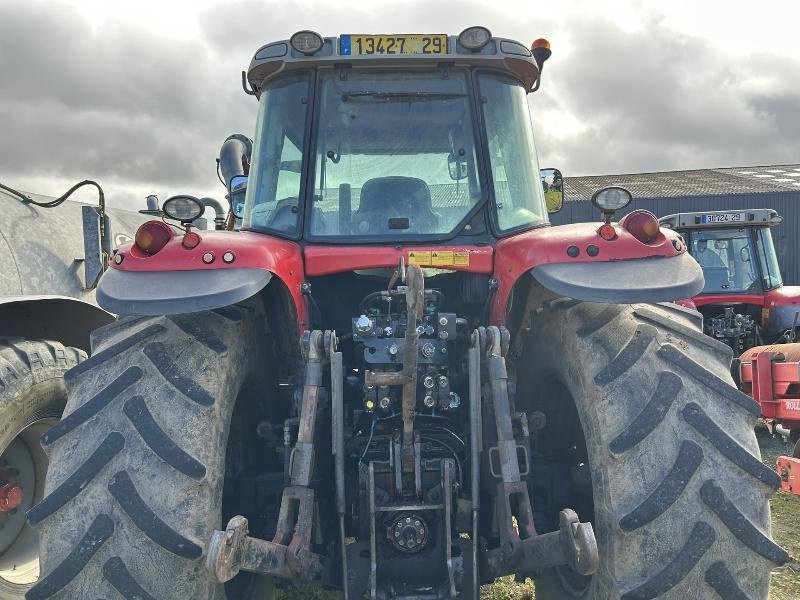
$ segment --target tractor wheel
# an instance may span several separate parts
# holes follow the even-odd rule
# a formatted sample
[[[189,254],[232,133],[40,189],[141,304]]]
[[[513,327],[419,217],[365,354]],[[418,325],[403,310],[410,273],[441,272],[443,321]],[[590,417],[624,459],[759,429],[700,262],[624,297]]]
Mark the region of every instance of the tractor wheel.
[[[776,473],[762,464],[753,428],[760,411],[755,402],[730,384],[731,349],[701,333],[696,313],[673,305],[602,305],[562,299],[549,302],[534,318],[523,368],[532,374],[518,390],[518,402],[524,401],[522,389],[539,390],[534,402],[557,415],[574,414],[574,419],[546,419],[564,439],[571,440],[561,453],[574,456],[575,465],[565,465],[564,476],[583,471],[584,486],[574,485],[569,505],[577,506],[580,518],[593,520],[600,555],[600,568],[592,577],[581,577],[565,569],[550,569],[536,578],[536,600],[574,598],[599,600],[686,599],[767,599],[771,568],[787,562],[788,554],[772,541],[768,499],[779,484]]]
[[[63,377],[67,370],[86,358],[86,354],[81,350],[64,346],[56,341],[31,341],[18,338],[0,338],[0,600],[21,599],[39,576],[38,540],[35,532],[26,524],[25,515],[28,509],[41,499],[44,491],[47,458],[39,442],[40,435],[60,418],[67,398]]]
[[[45,499],[28,513],[29,522],[39,530],[43,575],[27,595],[28,600],[46,599],[54,595],[75,600],[122,597],[149,600],[271,597],[271,580],[244,575],[225,585],[213,584],[204,566],[204,551],[213,529],[225,529],[222,517],[228,433],[237,400],[244,404],[260,397],[254,387],[270,365],[262,363],[263,317],[259,308],[237,305],[218,310],[167,317],[127,317],[98,330],[92,335],[93,355],[66,375],[69,398],[63,419],[41,438],[50,460]]]

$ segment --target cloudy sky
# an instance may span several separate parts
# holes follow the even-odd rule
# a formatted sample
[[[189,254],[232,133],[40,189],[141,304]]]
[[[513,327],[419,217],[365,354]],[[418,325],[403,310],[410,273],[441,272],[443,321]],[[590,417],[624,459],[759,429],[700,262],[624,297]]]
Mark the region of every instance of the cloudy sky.
[[[546,68],[542,90],[530,96],[542,165],[558,166],[567,176],[800,162],[800,3],[792,1],[574,1],[384,0],[323,2],[280,0],[0,0],[0,181],[28,191],[56,196],[76,181],[90,177],[103,183],[110,203],[137,209],[150,192],[163,197],[181,192],[222,197],[224,192],[215,175],[215,160],[221,142],[234,131],[252,135],[257,103],[241,91],[240,76],[258,46],[306,28],[331,36],[344,32],[458,32],[468,25],[485,24],[495,34],[528,43],[538,37],[548,37],[555,51]]]

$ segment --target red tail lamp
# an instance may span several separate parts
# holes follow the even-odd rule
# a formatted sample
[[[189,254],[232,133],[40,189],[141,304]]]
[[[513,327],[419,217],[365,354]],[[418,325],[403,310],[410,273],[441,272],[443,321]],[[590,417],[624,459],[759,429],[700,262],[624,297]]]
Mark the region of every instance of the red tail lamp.
[[[643,243],[648,244],[654,241],[660,233],[657,217],[651,212],[644,210],[635,210],[624,217],[620,224],[638,240]]]
[[[194,231],[187,231],[183,237],[182,242],[183,247],[188,249],[192,249],[198,246],[202,239],[200,235]]]
[[[146,222],[140,226],[135,235],[135,244],[139,250],[148,255],[153,255],[160,251],[174,236],[174,233],[169,225],[161,221],[153,220]]]
[[[610,241],[616,239],[617,235],[615,227],[609,223],[603,223],[598,230],[598,233],[603,240]]]

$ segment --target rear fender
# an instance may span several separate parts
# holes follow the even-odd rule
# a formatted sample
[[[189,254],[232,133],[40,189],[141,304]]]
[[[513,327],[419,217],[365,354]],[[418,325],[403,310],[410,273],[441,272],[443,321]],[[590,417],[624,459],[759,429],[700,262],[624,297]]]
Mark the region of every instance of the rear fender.
[[[794,327],[800,327],[800,286],[782,286],[766,293],[764,299],[764,306],[767,310],[766,334],[771,335],[777,335]]]
[[[301,285],[304,279],[303,264],[300,246],[293,242],[249,232],[200,231],[202,239],[197,247],[189,249],[182,246],[182,236],[176,236],[161,250],[153,256],[144,255],[133,243],[117,248],[110,262],[110,267],[101,278],[97,290],[97,301],[103,308],[121,315],[137,314],[150,315],[174,314],[214,309],[240,302],[260,292],[275,276],[286,285],[294,301],[301,331],[308,326],[307,313],[301,292]]]
[[[114,316],[102,309],[88,302],[71,297],[38,295],[0,298],[0,336],[21,337],[28,339],[42,339],[55,340],[69,346],[80,348],[89,354],[90,350],[89,334],[95,329],[114,321]]]
[[[648,244],[642,243],[616,223],[617,237],[608,242],[598,235],[599,223],[582,223],[533,230],[499,241],[496,250],[495,277],[498,282],[498,290],[492,306],[492,322],[499,323],[503,321],[511,291],[522,276],[528,273],[540,284],[554,294],[591,302],[623,304],[627,303],[673,301],[694,296],[702,290],[704,283],[702,270],[694,259],[687,253],[682,239],[674,231],[663,229],[654,241]]]

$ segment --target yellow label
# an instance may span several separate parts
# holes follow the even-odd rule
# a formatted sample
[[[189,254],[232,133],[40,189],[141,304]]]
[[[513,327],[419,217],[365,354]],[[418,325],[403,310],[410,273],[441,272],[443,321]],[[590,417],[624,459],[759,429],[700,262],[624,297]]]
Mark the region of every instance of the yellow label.
[[[431,253],[431,266],[452,266],[454,261],[454,251],[435,251]]]
[[[415,264],[421,266],[427,266],[431,265],[432,255],[431,251],[413,251],[409,253],[408,260],[408,264]]]
[[[444,267],[450,267],[454,266],[463,267],[468,267],[470,264],[470,253],[467,251],[456,251],[447,250],[443,251],[410,251],[408,257],[408,263],[421,266]]]

